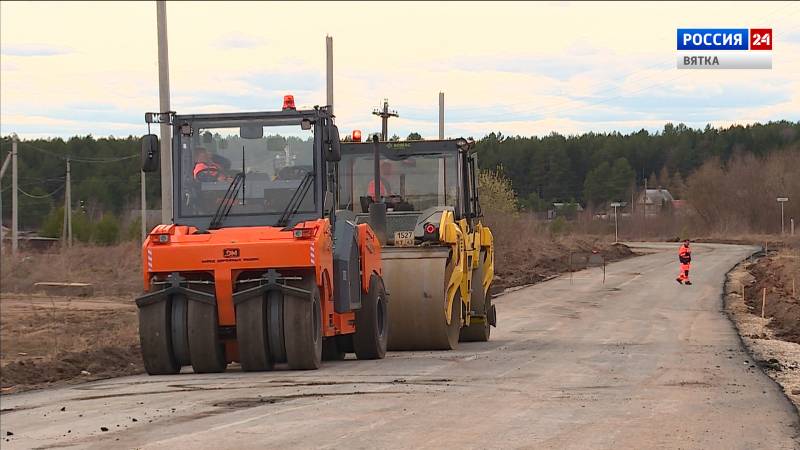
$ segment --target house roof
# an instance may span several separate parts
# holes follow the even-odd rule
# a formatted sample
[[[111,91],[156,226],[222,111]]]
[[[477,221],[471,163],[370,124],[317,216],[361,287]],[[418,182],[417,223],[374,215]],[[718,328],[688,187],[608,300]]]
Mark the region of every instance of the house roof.
[[[646,204],[661,204],[665,202],[673,202],[674,199],[670,192],[666,189],[647,189],[645,193],[645,200]]]

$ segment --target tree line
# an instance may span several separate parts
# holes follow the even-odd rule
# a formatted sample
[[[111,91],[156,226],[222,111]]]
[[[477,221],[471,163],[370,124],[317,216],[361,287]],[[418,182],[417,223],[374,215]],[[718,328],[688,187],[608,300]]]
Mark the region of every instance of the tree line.
[[[643,130],[633,133],[588,133],[566,136],[556,133],[541,137],[506,136],[493,132],[482,138],[476,144],[481,168],[498,172],[509,179],[522,207],[540,211],[548,209],[553,202],[579,203],[585,206],[601,206],[610,201],[629,200],[634,189],[640,189],[647,178],[649,186],[662,186],[671,189],[676,197],[682,197],[685,182],[704,162],[714,160],[724,165],[736,155],[746,154],[761,160],[780,148],[797,147],[800,142],[800,122],[778,121],[764,124],[718,128],[693,129],[681,124],[667,124],[661,131],[654,133]],[[139,137],[97,138],[89,135],[68,138],[22,140],[18,145],[20,197],[20,227],[25,230],[46,230],[48,235],[59,234],[62,214],[57,208],[63,206],[66,158],[71,158],[73,211],[83,217],[76,220],[95,224],[109,216],[116,218],[120,235],[133,235],[136,227],[126,221],[132,209],[138,209],[140,204]],[[147,176],[147,203],[150,208],[160,208],[160,175],[155,173]],[[8,225],[11,213],[10,172],[2,183],[3,223]],[[4,158],[11,148],[11,138],[3,137],[0,141],[0,158]],[[105,236],[113,227],[107,221],[100,228]],[[407,139],[422,139],[418,133],[411,133]]]
[[[493,132],[476,142],[481,168],[499,170],[509,178],[522,206],[534,210],[544,210],[554,202],[577,202],[589,207],[601,206],[611,201],[630,201],[631,193],[641,189],[647,179],[648,186],[670,188],[679,198],[685,186],[685,180],[706,161],[715,158],[724,164],[737,154],[750,154],[757,158],[763,158],[776,150],[796,146],[800,141],[800,122],[778,121],[764,124],[718,128],[693,129],[682,124],[667,124],[661,131],[654,133],[643,130],[629,134],[592,132],[568,136],[555,133],[542,137],[506,136]]]

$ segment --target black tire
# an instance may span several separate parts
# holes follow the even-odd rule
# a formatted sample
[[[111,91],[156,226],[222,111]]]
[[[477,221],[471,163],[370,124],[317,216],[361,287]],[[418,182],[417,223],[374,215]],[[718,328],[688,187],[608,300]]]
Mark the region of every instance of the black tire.
[[[355,312],[356,322],[356,329],[353,339],[353,347],[356,355],[359,360],[384,358],[386,352],[388,339],[388,311],[387,298],[384,284],[380,276],[374,275],[370,278],[369,292],[362,299],[361,308]]]
[[[484,265],[485,253],[481,251],[479,267],[473,272],[471,302],[471,309],[481,315],[485,317],[483,323],[476,323],[463,327],[460,332],[460,341],[465,342],[485,342],[489,340],[491,331],[488,315],[491,307],[491,296],[483,291],[482,281],[484,276]]]
[[[171,328],[172,348],[174,357],[179,367],[185,366],[190,364],[190,360],[188,343],[187,320],[187,316],[188,300],[184,295],[178,294],[172,296],[171,300],[172,304],[171,309]]]
[[[344,360],[346,356],[346,352],[340,349],[337,341],[335,335],[334,337],[323,338],[322,357],[322,361],[339,361]]]
[[[286,354],[284,340],[284,320],[283,311],[284,297],[282,292],[274,290],[267,293],[267,320],[269,349],[272,360],[276,363],[286,363]]]
[[[311,289],[310,298],[303,298],[292,295],[285,295],[283,304],[285,345],[286,357],[290,369],[297,370],[311,370],[318,369],[321,363],[323,338],[322,337],[322,325],[320,292],[315,284]]]
[[[180,367],[175,359],[172,349],[171,326],[171,299],[155,303],[139,308],[139,328],[141,351],[146,372],[151,375],[162,375],[179,373]]]
[[[256,298],[251,298],[236,306],[236,330],[239,349],[239,359],[243,371],[259,371],[272,370],[274,363],[270,351],[268,324],[268,306],[266,295]]]
[[[483,323],[477,323],[461,328],[460,341],[465,342],[485,342],[490,340],[491,328],[489,316],[491,309],[491,296],[487,294],[487,298],[485,302],[485,307],[489,309],[484,310],[485,318]]]
[[[224,371],[227,365],[225,355],[223,342],[218,337],[218,324],[217,307],[204,302],[194,301],[189,301],[187,311],[189,352],[191,363],[195,373],[214,373]]]

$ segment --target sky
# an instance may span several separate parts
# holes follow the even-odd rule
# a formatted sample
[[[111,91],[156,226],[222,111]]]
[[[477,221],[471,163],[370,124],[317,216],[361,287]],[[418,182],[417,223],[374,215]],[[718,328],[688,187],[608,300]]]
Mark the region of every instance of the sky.
[[[692,127],[721,126],[776,120],[800,121],[800,2],[627,2],[459,3],[323,2],[264,3],[167,2],[171,107],[180,113],[278,110],[284,94],[293,94],[299,107],[325,104],[325,35],[334,37],[334,106],[340,130],[379,131],[381,121],[370,113],[386,98],[400,116],[389,121],[389,133],[404,136],[413,131],[432,138],[438,134],[438,92],[445,92],[446,136],[481,137],[495,130],[507,135],[537,135],[662,129],[665,123],[684,123]],[[4,2],[0,2],[0,135],[16,132],[22,138],[82,135],[107,136],[141,135],[147,132],[143,113],[158,110],[158,80],[156,2]],[[677,70],[676,32],[678,28],[774,28],[773,66],[771,70]]]

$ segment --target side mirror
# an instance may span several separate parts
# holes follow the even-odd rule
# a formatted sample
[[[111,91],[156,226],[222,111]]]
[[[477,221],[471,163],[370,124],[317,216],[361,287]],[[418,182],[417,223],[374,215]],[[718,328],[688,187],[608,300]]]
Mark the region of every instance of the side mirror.
[[[158,170],[160,166],[160,152],[158,136],[154,134],[147,134],[142,137],[141,144],[142,142],[141,151],[141,168],[143,172],[154,172]]]
[[[341,161],[341,152],[340,137],[337,125],[329,125],[327,132],[327,138],[326,146],[327,144],[326,160],[330,162],[337,162]]]

